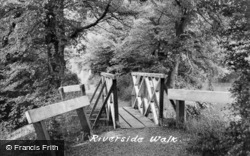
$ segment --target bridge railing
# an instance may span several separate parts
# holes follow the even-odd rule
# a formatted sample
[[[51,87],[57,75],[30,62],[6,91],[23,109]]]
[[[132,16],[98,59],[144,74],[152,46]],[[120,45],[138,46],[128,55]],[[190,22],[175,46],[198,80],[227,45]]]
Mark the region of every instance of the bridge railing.
[[[90,100],[91,104],[94,100],[94,97],[97,96],[97,97],[93,105],[92,111],[90,113],[90,119],[95,111],[101,97],[102,97],[102,102],[101,107],[97,116],[93,123],[92,128],[94,128],[97,122],[100,118],[103,111],[106,111],[107,117],[107,121],[108,121],[113,124],[114,129],[117,129],[115,128],[119,127],[119,119],[118,104],[117,85],[117,79],[115,75],[108,73],[101,72],[101,79],[98,84],[95,90],[93,95]],[[99,88],[99,92],[97,94],[97,92]]]
[[[65,93],[74,92],[76,92],[81,91],[81,92],[83,96],[86,95],[85,86],[84,84],[77,84],[79,85],[74,85],[59,87],[59,89],[58,89],[61,96],[61,99],[64,100],[65,98]]]
[[[91,130],[90,126],[89,121],[83,108],[89,105],[89,100],[87,96],[83,96],[81,97],[61,102],[30,110],[26,111],[25,114],[29,124],[33,124],[37,137],[38,140],[50,140],[50,137],[46,129],[45,124],[45,120],[55,116],[63,114],[67,112],[76,110],[78,116],[80,121],[80,123],[84,132],[85,140],[89,138],[87,137],[90,136]]]
[[[165,74],[152,73],[148,73],[132,72],[131,75],[132,75],[133,85],[134,83],[132,95],[133,96],[132,101],[132,106],[133,108],[137,108],[143,115],[148,116],[150,111],[152,112],[153,116],[154,123],[158,125],[162,125],[163,117],[164,96],[164,83],[166,76]]]
[[[184,123],[186,120],[186,112],[185,101],[205,102],[214,103],[219,103],[223,104],[232,103],[233,99],[230,92],[205,91],[195,90],[172,89],[168,89],[164,83],[166,76],[165,74],[152,73],[148,73],[132,72],[133,88],[132,97],[132,107],[138,109],[143,115],[148,116],[151,110],[155,124],[162,125],[164,101],[164,91],[167,95],[167,98],[172,105],[176,113],[176,117],[177,123]]]
[[[230,92],[211,91],[192,90],[176,89],[168,89],[168,99],[173,100],[174,100],[176,107],[176,117],[177,123],[184,123],[186,120],[186,116],[185,101],[206,102],[217,104],[228,104],[232,103],[234,99],[233,100],[232,96]]]

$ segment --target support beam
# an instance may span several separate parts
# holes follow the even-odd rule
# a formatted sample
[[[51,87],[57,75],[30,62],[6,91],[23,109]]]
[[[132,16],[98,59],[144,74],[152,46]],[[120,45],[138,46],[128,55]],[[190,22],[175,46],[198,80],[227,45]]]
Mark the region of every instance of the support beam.
[[[46,129],[46,127],[44,121],[39,121],[41,122],[33,123],[33,124],[35,131],[37,135],[37,140],[50,140],[49,134],[48,133]]]
[[[177,124],[182,124],[186,122],[186,112],[185,105],[185,101],[177,100],[176,101],[176,118]]]
[[[91,130],[89,120],[83,108],[80,108],[76,110],[78,117],[80,121],[81,127],[82,125],[82,129],[84,132],[84,140],[88,140],[88,139],[91,134]]]
[[[62,100],[64,100],[65,99],[65,95],[63,87],[61,87],[58,89]]]
[[[114,85],[113,90],[113,94],[114,102],[113,100],[114,113],[115,117],[114,115],[115,121],[114,121],[117,129],[118,126],[119,127],[120,127],[119,124],[119,115],[118,104],[118,100],[117,85],[117,79],[113,79],[113,87]]]
[[[82,84],[81,83],[80,88],[82,96],[85,96],[86,95],[86,91],[85,86],[86,85]]]
[[[159,125],[162,125],[163,119],[164,104],[164,83],[165,79],[163,78],[161,78],[160,81],[160,92],[159,107]]]

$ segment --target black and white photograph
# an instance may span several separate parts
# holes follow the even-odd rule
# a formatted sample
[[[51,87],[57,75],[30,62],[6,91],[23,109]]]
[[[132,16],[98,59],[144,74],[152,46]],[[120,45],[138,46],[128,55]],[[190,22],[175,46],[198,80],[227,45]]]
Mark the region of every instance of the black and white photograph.
[[[0,156],[250,156],[250,0],[0,0]]]

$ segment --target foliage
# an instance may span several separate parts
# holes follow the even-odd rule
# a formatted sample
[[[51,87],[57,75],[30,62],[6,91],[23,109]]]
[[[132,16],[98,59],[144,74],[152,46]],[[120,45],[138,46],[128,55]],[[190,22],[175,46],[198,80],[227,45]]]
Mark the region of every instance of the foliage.
[[[85,43],[86,47],[84,55],[88,57],[87,61],[92,62],[92,67],[96,72],[105,71],[122,74],[128,73],[132,71],[155,72],[165,73],[169,75],[169,81],[178,83],[172,87],[184,88],[190,84],[190,87],[199,87],[206,78],[210,79],[222,71],[222,67],[219,67],[222,56],[218,57],[222,50],[219,45],[216,38],[211,35],[211,27],[201,16],[197,9],[202,6],[202,2],[195,2],[193,5],[192,1],[182,1],[178,5],[176,1],[169,0],[165,1],[144,2],[140,3],[133,1],[127,4],[125,9],[132,9],[138,14],[135,16],[123,16],[118,18],[112,18],[105,23],[99,24],[102,29],[98,29],[88,34]],[[188,11],[187,15],[182,12]],[[202,13],[207,14],[207,10]],[[177,27],[179,24],[181,28]],[[106,59],[99,59],[101,57]]]
[[[123,75],[119,77],[118,78],[118,85],[117,83],[118,91],[118,97],[122,100],[127,101],[131,100],[131,93],[133,89],[133,86],[131,76],[130,74],[126,74],[128,75]]]
[[[192,153],[197,153],[202,152],[204,156],[205,155],[226,155],[227,151],[231,148],[230,147],[231,144],[229,144],[223,141],[229,138],[228,137],[225,133],[226,128],[227,124],[221,120],[218,116],[209,114],[205,114],[207,115],[203,115],[199,118],[191,118],[187,121],[186,126],[187,131],[192,134],[196,136],[188,146],[187,148],[188,150],[194,152]]]
[[[61,85],[75,84],[79,83],[78,79],[65,69],[65,59],[64,53],[65,47],[73,44],[73,39],[75,39],[86,30],[99,23],[102,17],[95,23],[88,23],[87,18],[94,14],[98,14],[106,8],[95,9],[93,12],[93,7],[97,7],[101,5],[110,6],[110,1],[95,1],[89,5],[88,2],[60,0],[56,0],[40,1],[36,0],[28,1],[13,1],[9,0],[1,2],[0,9],[0,22],[1,20],[0,33],[1,44],[0,47],[0,87],[2,88],[0,92],[0,108],[1,112],[0,119],[1,125],[5,125],[7,130],[12,130],[20,127],[26,124],[24,113],[27,110],[57,101],[58,97],[57,92],[57,88]],[[80,17],[73,17],[76,13]],[[87,26],[81,27],[81,23]],[[92,10],[88,13],[86,12]]]
[[[214,155],[229,155],[246,156],[250,154],[249,148],[250,144],[249,137],[250,139],[250,120],[249,116],[250,110],[250,84],[250,63],[248,59],[249,57],[249,29],[248,25],[249,13],[249,5],[243,9],[241,8],[250,2],[248,1],[231,1],[230,7],[228,6],[224,8],[223,12],[227,10],[231,14],[225,14],[232,19],[228,22],[228,27],[224,28],[220,28],[223,30],[220,35],[226,38],[226,40],[223,44],[226,51],[226,63],[229,69],[233,70],[238,76],[231,89],[232,94],[235,99],[231,107],[235,117],[237,116],[241,118],[239,120],[231,121],[229,125],[223,131],[212,131],[208,134],[201,136],[196,143],[193,144],[193,147],[197,147],[201,151],[210,153]],[[216,135],[219,132],[221,134]]]

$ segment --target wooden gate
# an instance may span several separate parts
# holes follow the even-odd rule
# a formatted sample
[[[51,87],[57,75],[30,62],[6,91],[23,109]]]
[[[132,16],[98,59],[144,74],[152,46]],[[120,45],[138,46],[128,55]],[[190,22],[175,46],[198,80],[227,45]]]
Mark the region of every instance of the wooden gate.
[[[166,89],[164,83],[166,76],[165,74],[147,73],[131,72],[133,73],[131,73],[134,86],[133,89],[132,96],[135,98],[132,98],[132,107],[139,110],[143,115],[148,116],[150,112],[152,113],[153,117],[154,123],[158,125],[162,125],[163,117],[163,107],[164,99],[163,94],[164,96],[164,90]]]

